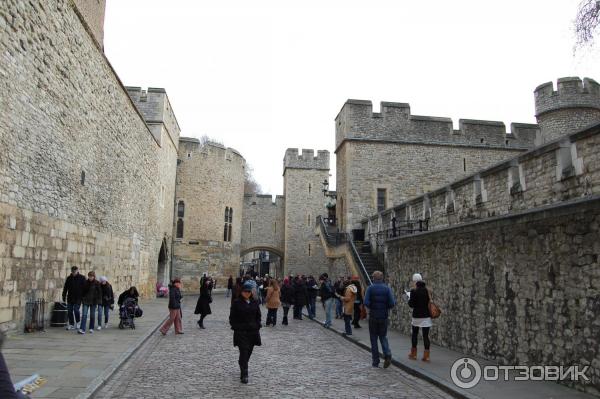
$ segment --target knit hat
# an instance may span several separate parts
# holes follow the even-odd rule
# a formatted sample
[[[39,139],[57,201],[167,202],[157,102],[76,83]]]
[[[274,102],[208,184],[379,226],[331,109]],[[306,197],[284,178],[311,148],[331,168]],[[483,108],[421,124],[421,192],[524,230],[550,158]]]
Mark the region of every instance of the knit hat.
[[[413,274],[412,279],[413,282],[418,282],[423,280],[422,275],[418,273],[414,273],[416,274]]]
[[[102,276],[99,278],[99,282],[102,283],[107,281],[107,277],[106,276]]]
[[[248,281],[247,281],[243,284],[242,291],[252,291],[254,287],[252,283]]]

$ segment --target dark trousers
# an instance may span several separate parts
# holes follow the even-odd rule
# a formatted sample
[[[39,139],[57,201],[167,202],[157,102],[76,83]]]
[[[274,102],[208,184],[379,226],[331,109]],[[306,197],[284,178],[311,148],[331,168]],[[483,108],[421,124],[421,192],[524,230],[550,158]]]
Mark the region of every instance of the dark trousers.
[[[276,308],[274,309],[268,309],[266,323],[266,325],[271,325],[276,326],[277,314],[278,309]]]
[[[430,345],[429,334],[430,327],[422,327],[421,326],[423,338],[424,346],[425,350],[429,350],[430,349]],[[416,348],[418,343],[418,339],[419,329],[420,327],[412,326],[412,337],[411,335],[412,343],[412,348]]]
[[[288,325],[288,313],[290,308],[288,307],[283,307],[283,313],[284,311],[282,322],[283,325]]]
[[[343,317],[345,325],[345,332],[347,335],[351,335],[352,334],[351,321],[352,317],[353,316],[344,314]]]
[[[303,305],[294,305],[294,307],[293,314],[295,319],[303,320],[302,319],[302,311]]]
[[[316,317],[316,298],[310,298],[307,307],[309,318],[312,319]]]
[[[82,305],[78,304],[68,303],[67,306],[68,317],[69,325],[75,326],[79,324],[80,322],[80,306]]]
[[[369,318],[368,324],[371,346],[372,360],[372,364],[375,366],[379,364],[378,339],[381,343],[382,351],[386,357],[391,357],[391,353],[387,339],[388,319],[375,319]]]
[[[250,358],[253,351],[254,345],[243,345],[239,347],[239,358],[238,362],[240,367],[241,377],[248,377],[248,363]]]
[[[360,316],[360,310],[361,304],[359,303],[354,303],[354,311],[352,323],[355,327],[358,327],[359,326]]]

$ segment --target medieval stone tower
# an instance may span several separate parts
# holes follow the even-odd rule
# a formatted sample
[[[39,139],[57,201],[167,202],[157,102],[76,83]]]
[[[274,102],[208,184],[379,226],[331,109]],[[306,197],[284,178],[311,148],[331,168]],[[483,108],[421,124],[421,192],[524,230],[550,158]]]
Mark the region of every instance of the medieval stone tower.
[[[315,158],[313,150],[303,149],[300,155],[297,149],[288,149],[285,154],[284,163],[285,231],[285,249],[284,274],[300,273],[317,275],[325,271],[329,262],[325,256],[320,242],[314,233],[314,229],[316,217],[324,212],[324,204],[325,200],[321,188],[321,183],[329,178],[329,151],[318,151]]]
[[[535,112],[538,123],[541,129],[541,134],[536,141],[537,145],[545,143],[581,129],[600,119],[600,85],[592,79],[586,78],[582,80],[578,77],[567,77],[558,79],[556,92],[551,81],[538,86],[535,90]]]

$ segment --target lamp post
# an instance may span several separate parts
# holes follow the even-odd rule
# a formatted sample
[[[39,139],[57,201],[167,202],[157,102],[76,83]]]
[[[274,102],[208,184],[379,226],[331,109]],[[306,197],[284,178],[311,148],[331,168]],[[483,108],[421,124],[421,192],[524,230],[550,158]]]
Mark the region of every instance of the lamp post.
[[[323,179],[325,180],[321,183],[323,188],[322,187],[322,191],[325,197],[328,195],[328,191],[329,184],[327,179]]]

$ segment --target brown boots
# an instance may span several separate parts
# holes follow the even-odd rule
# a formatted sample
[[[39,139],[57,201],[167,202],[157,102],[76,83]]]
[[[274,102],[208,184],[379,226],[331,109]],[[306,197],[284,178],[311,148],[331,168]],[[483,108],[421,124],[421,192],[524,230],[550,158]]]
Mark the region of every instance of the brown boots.
[[[430,360],[430,350],[424,350],[424,352],[422,360],[423,361],[429,362]]]
[[[411,350],[410,354],[408,355],[409,359],[414,360],[416,360],[417,354],[417,348],[413,347]]]
[[[412,360],[416,360],[417,356],[417,348],[411,348],[411,352],[409,353],[408,358]],[[422,361],[430,362],[430,350],[424,350]]]

